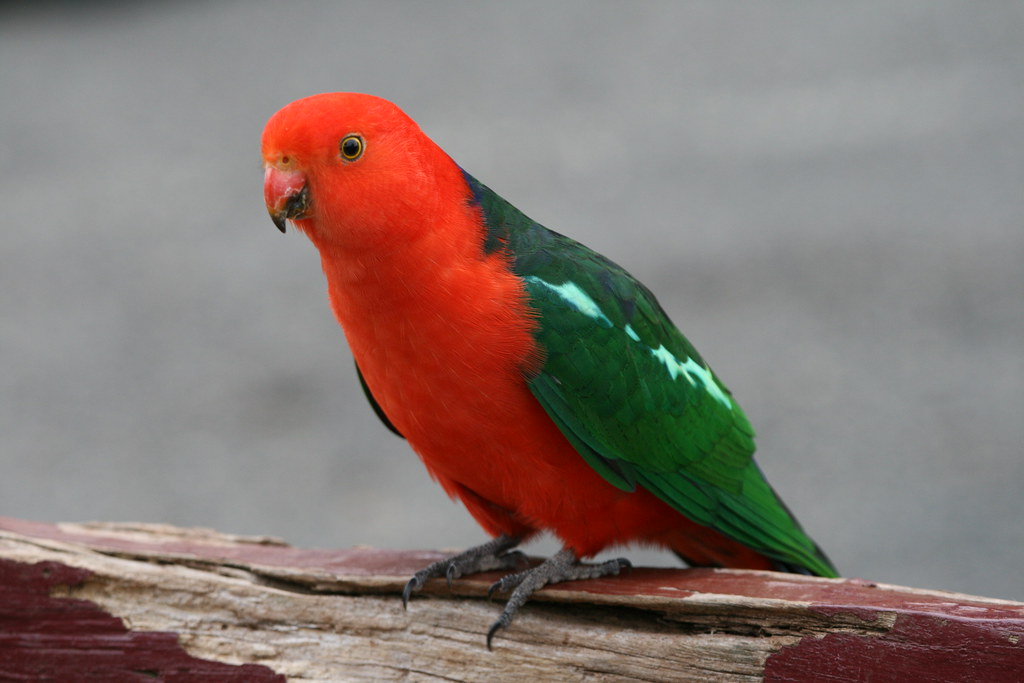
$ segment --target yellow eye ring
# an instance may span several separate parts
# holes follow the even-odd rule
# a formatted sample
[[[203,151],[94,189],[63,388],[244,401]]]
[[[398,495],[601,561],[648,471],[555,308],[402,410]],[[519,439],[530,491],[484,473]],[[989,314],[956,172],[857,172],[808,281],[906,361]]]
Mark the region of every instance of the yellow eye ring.
[[[363,153],[365,145],[361,136],[354,134],[350,134],[342,139],[339,146],[341,157],[346,161],[354,161],[361,157]]]

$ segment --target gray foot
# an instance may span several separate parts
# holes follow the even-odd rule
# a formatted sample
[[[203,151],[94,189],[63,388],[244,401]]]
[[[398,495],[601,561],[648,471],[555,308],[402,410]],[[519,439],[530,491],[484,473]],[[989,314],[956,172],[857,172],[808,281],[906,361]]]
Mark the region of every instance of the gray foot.
[[[494,593],[513,591],[500,617],[488,630],[486,642],[489,650],[492,645],[492,640],[497,631],[508,627],[521,607],[533,593],[546,585],[567,581],[596,578],[613,575],[618,575],[620,571],[631,566],[628,560],[620,558],[597,564],[580,564],[572,550],[564,548],[552,557],[536,567],[506,576],[492,585],[488,593],[489,597]]]
[[[512,569],[520,566],[527,561],[523,553],[511,549],[520,543],[520,539],[502,534],[487,543],[471,548],[455,556],[438,561],[419,571],[409,581],[402,592],[402,602],[405,609],[412,593],[420,589],[430,578],[446,577],[450,588],[452,581],[468,574],[499,569]]]

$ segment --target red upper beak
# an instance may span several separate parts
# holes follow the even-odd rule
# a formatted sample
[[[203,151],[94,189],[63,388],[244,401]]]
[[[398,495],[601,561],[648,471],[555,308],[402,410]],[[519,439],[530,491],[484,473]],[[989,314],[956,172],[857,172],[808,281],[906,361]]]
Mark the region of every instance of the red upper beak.
[[[264,196],[266,205],[272,220],[283,234],[286,230],[286,220],[307,218],[310,205],[310,198],[305,175],[298,171],[284,171],[269,165],[265,170],[264,187]]]

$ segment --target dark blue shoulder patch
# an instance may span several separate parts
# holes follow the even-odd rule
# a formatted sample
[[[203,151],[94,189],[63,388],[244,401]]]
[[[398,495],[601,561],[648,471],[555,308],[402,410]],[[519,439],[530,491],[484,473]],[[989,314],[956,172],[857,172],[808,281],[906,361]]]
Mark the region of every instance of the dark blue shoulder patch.
[[[471,193],[470,203],[480,207],[483,218],[485,233],[483,248],[486,255],[503,248],[508,243],[509,227],[505,220],[504,212],[498,203],[508,204],[493,192],[460,167],[463,176]]]

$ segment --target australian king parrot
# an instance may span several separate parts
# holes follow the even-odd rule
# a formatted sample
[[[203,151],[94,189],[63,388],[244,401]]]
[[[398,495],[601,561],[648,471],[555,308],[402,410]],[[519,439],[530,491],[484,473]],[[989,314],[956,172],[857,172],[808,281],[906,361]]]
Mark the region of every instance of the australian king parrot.
[[[497,569],[511,570],[492,589],[512,594],[487,636],[487,645],[535,591],[550,583],[616,574],[630,565],[624,558],[591,565],[581,562],[606,548],[631,543],[667,547],[689,565],[776,570],[831,577],[837,571],[772,489],[754,460],[754,430],[733,396],[644,285],[611,260],[536,222],[466,172],[393,103],[369,94],[329,93],[296,100],[273,115],[262,134],[265,203],[274,222],[283,232],[289,220],[318,248],[332,310],[344,332],[368,400],[386,426],[406,440],[448,495],[461,501],[492,540],[416,572],[403,592],[403,603],[429,579]],[[536,567],[523,569],[518,545],[541,532],[553,533],[564,547]]]

